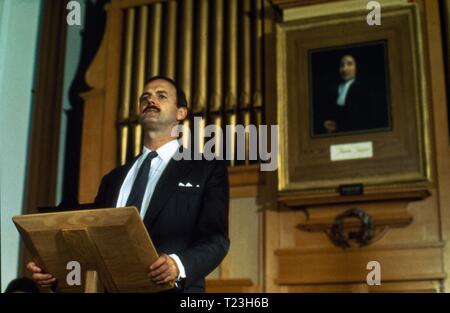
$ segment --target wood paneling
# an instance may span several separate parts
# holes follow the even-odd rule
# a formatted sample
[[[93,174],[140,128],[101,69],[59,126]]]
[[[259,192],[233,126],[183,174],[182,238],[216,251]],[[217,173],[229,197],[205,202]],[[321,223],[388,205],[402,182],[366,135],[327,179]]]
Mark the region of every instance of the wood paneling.
[[[358,206],[357,208],[363,209],[372,219],[374,229],[389,227],[404,227],[409,225],[413,221],[413,217],[407,209],[408,205],[408,202],[402,202],[398,203],[394,202],[380,202],[380,203],[370,205]],[[298,227],[303,230],[310,231],[329,231],[334,223],[337,216],[350,209],[355,208],[353,205],[341,205],[337,206],[307,208],[308,212],[307,218],[299,223]],[[345,229],[359,228],[360,222],[355,219],[352,220],[346,220],[343,224]]]
[[[331,249],[282,249],[274,251],[279,261],[279,273],[276,282],[281,285],[293,285],[327,283],[364,283],[369,272],[366,268],[369,261],[378,261],[381,266],[381,282],[428,280],[435,280],[444,279],[446,275],[443,271],[442,252],[443,243],[425,243],[423,244],[381,246],[364,248],[355,248],[343,250],[337,248]]]
[[[434,147],[436,170],[436,180],[439,187],[436,197],[439,210],[439,220],[435,227],[439,229],[442,240],[448,242],[450,239],[450,193],[447,191],[450,190],[450,159],[448,155],[449,137],[448,133],[449,123],[447,109],[447,99],[444,72],[444,61],[438,1],[418,1],[421,5],[424,16],[424,26],[426,29],[427,39],[426,44],[428,48],[426,63],[429,71],[430,83],[433,87],[433,91],[430,95],[432,105],[430,118],[433,122],[434,126]],[[448,243],[444,249],[443,259],[446,273],[450,273],[450,247]],[[450,280],[446,279],[444,288],[448,293],[450,290]]]
[[[424,199],[431,195],[427,189],[419,188],[417,189],[395,190],[385,189],[377,190],[370,192],[365,192],[360,195],[356,195],[340,196],[337,192],[326,195],[318,195],[315,193],[294,193],[284,194],[278,197],[278,202],[284,206],[293,207],[299,206],[299,207],[330,204],[331,205],[342,203],[355,204],[367,202],[403,201],[409,202]]]

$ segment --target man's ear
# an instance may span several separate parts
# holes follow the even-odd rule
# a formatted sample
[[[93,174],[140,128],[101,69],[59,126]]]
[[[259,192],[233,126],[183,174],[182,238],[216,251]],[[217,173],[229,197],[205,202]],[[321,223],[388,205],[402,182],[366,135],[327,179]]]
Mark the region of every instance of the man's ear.
[[[185,107],[179,107],[177,110],[177,121],[182,121],[186,119],[188,114],[188,109]]]

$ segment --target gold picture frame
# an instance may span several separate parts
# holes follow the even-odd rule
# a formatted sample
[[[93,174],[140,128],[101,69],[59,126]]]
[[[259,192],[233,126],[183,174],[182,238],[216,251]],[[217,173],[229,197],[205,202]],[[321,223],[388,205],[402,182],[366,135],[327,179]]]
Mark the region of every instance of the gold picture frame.
[[[336,14],[302,18],[277,24],[277,79],[278,115],[280,152],[278,178],[278,188],[280,192],[302,191],[335,192],[340,185],[353,184],[364,184],[365,189],[398,186],[413,186],[428,184],[431,180],[430,150],[427,91],[427,82],[423,59],[424,53],[420,16],[416,4],[406,3],[383,7],[381,25],[369,26],[366,19],[368,10],[362,10]],[[353,132],[327,136],[312,136],[311,65],[311,51],[344,47],[362,46],[374,43],[385,42],[387,47],[386,52],[389,108],[389,126],[372,131]],[[348,160],[334,159],[333,153],[348,145],[356,150],[363,146],[370,150],[369,154],[360,158],[350,154]]]

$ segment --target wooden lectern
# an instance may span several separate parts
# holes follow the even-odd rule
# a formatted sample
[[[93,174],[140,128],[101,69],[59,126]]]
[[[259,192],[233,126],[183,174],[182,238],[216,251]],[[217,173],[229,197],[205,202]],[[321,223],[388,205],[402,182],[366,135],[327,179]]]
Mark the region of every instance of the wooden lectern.
[[[57,279],[56,292],[156,292],[173,288],[174,284],[157,285],[148,278],[149,266],[159,257],[135,206],[125,208],[112,208],[25,215],[12,217],[14,222],[26,246],[34,257],[36,262],[45,272],[50,273]],[[78,264],[70,261],[76,261],[80,265],[81,285],[72,285],[72,280],[66,278],[73,275],[73,264]]]

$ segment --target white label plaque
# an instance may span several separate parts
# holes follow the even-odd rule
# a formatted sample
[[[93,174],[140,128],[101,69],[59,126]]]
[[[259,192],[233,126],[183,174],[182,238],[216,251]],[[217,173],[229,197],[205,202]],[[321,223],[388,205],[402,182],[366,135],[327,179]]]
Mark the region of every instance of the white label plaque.
[[[339,161],[356,159],[371,158],[373,157],[373,146],[372,142],[360,142],[358,143],[331,145],[330,148],[330,157],[331,161]]]

